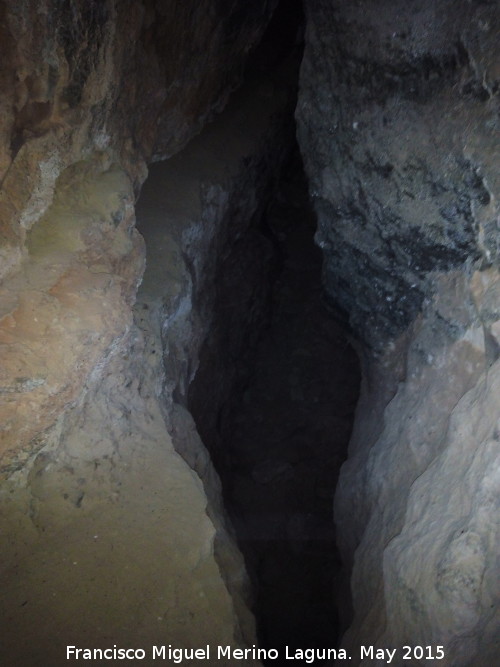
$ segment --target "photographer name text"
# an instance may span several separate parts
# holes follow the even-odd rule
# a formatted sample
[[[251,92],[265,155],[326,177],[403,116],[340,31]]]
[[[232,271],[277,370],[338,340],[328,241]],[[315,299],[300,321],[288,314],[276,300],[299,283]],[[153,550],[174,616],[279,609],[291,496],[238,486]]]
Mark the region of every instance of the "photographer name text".
[[[443,646],[405,646],[398,648],[381,648],[373,646],[361,646],[358,655],[350,655],[344,649],[324,648],[292,648],[287,646],[282,649],[264,649],[254,646],[244,649],[227,646],[206,646],[202,648],[178,648],[171,645],[153,646],[148,650],[141,648],[123,648],[115,646],[108,648],[81,648],[68,644],[66,651],[66,660],[143,660],[148,657],[153,660],[167,661],[173,664],[180,664],[186,661],[230,660],[234,661],[251,659],[256,660],[276,660],[280,658],[291,661],[298,660],[310,664],[324,660],[351,660],[356,657],[362,660],[374,660],[388,664],[395,664],[401,660],[443,660],[445,655]]]

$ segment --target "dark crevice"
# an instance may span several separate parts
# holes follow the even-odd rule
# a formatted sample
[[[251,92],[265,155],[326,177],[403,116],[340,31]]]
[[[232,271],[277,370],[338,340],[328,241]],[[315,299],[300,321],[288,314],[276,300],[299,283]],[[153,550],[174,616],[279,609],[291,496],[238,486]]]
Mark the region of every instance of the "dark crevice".
[[[299,150],[293,138],[293,94],[296,89],[304,19],[300,2],[280,3],[261,43],[250,54],[246,68],[246,80],[276,80],[285,77],[290,91],[289,118],[280,120],[279,140],[256,158],[259,164],[244,154],[240,158],[246,178],[268,174],[255,190],[259,203],[248,212],[244,192],[235,197],[220,229],[216,230],[202,271],[191,248],[181,250],[184,267],[190,275],[190,303],[196,320],[210,323],[210,330],[203,332],[203,346],[185,365],[199,362],[194,380],[190,369],[165,369],[176,384],[172,390],[174,406],[171,428],[174,446],[204,480],[205,466],[184,441],[182,411],[187,407],[221,480],[225,513],[230,519],[250,577],[260,648],[277,650],[282,659],[286,649],[335,649],[339,641],[338,606],[350,607],[350,601],[337,599],[337,591],[349,588],[340,584],[340,564],[336,546],[333,500],[339,469],[345,459],[359,390],[360,372],[357,356],[347,340],[345,330],[325,297],[322,282],[322,252],[314,241],[317,225],[308,194],[308,186]],[[152,263],[161,265],[159,243],[148,249]],[[282,88],[274,84],[266,89],[278,91]],[[224,142],[231,143],[231,137],[224,135]]]
[[[337,600],[336,595],[339,566],[333,518],[333,496],[340,467],[345,458],[359,387],[358,359],[324,300],[321,279],[321,250],[314,244],[315,218],[308,199],[307,185],[297,148],[285,169],[263,220],[257,221],[247,237],[239,240],[221,267],[213,329],[201,355],[201,363],[189,393],[189,406],[202,438],[210,452],[222,481],[225,506],[231,519],[253,584],[260,646],[279,650],[283,657],[285,648],[335,648],[338,640]],[[230,355],[242,345],[242,353],[229,359],[233,379],[223,397],[210,388],[225,383],[224,378],[214,376],[218,355]],[[253,263],[258,256],[263,263],[260,285],[249,285],[245,278],[245,262]],[[250,304],[251,331],[241,332],[237,327],[237,303]]]

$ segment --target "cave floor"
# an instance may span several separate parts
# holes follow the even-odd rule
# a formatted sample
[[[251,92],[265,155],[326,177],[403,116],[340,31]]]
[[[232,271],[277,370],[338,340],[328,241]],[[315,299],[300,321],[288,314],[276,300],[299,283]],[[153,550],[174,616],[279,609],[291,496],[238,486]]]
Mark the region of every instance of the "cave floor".
[[[358,395],[360,378],[358,360],[341,327],[332,316],[322,297],[321,274],[321,251],[314,243],[315,220],[307,196],[307,187],[298,156],[290,168],[268,213],[268,225],[278,241],[281,266],[274,285],[271,321],[259,344],[246,388],[241,400],[235,404],[224,428],[225,450],[222,477],[226,501],[254,584],[257,600],[256,616],[260,627],[260,641],[264,647],[335,647],[337,642],[337,619],[334,599],[339,562],[336,552],[333,519],[333,495],[340,467],[345,457]]]

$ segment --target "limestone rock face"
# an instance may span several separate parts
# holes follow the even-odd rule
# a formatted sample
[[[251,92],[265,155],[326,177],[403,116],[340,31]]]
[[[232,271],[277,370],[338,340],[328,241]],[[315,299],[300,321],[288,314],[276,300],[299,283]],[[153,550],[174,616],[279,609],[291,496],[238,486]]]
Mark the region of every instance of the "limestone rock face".
[[[0,365],[0,469],[7,473],[22,464],[30,452],[42,446],[45,432],[64,408],[76,400],[86,378],[131,325],[130,307],[144,266],[142,244],[134,229],[133,201],[146,175],[146,165],[156,145],[156,155],[169,155],[180,149],[216,110],[220,110],[240,78],[245,55],[261,35],[276,3],[265,1],[248,6],[238,2],[162,2],[154,0],[55,3],[47,2],[4,2],[0,10],[0,56],[2,63],[0,112],[0,279],[4,280],[0,293],[0,338],[2,342]]]
[[[499,623],[498,551],[500,544],[500,527],[498,520],[500,449],[496,440],[500,404],[496,385],[500,379],[497,349],[491,350],[490,332],[481,325],[475,283],[492,292],[499,278],[477,272],[471,286],[460,272],[439,277],[434,285],[437,292],[396,349],[367,365],[364,390],[358,411],[348,459],[341,472],[334,506],[341,551],[351,576],[354,617],[343,644],[359,654],[359,644],[374,643],[381,647],[443,645],[446,665],[488,664],[495,660]],[[461,317],[462,332],[451,336],[445,315]]]
[[[219,111],[241,76],[245,56],[264,30],[276,3],[144,1],[138,2],[3,2],[0,8],[1,99],[0,104],[0,417],[0,569],[2,640],[0,662],[13,665],[66,664],[65,644],[99,648],[133,644],[147,651],[143,664],[153,664],[152,645],[200,648],[207,644],[240,647],[255,643],[254,620],[248,609],[243,561],[223,522],[218,481],[187,411],[172,403],[172,388],[187,382],[196,367],[196,353],[209,324],[210,303],[200,315],[192,307],[211,275],[209,270],[217,220],[227,233],[235,210],[240,206],[242,226],[258,205],[251,181],[262,162],[278,163],[281,148],[271,157],[267,140],[280,134],[267,86],[257,96],[266,111],[257,117],[240,115],[228,179],[223,155],[215,155],[204,181],[194,169],[206,155],[192,156],[193,177],[182,201],[175,197],[176,173],[171,173],[170,205],[190,208],[192,192],[204,193],[189,216],[168,216],[172,226],[188,228],[159,263],[171,271],[163,285],[147,280],[137,302],[137,290],[145,268],[145,243],[135,228],[135,200],[146,176],[148,160],[179,151],[215,111]],[[190,462],[204,482],[175,451],[167,426],[179,426],[185,448],[197,459]],[[191,275],[192,250],[203,265]],[[250,656],[242,665],[260,664]],[[286,98],[277,96],[282,111]]]
[[[398,659],[402,662],[401,646],[443,646],[445,665],[484,665],[498,662],[498,637],[500,632],[498,571],[500,479],[500,449],[497,440],[499,406],[498,323],[500,312],[497,232],[499,216],[498,135],[498,13],[494,5],[463,2],[385,2],[331,3],[320,0],[307,0],[306,53],[302,67],[298,110],[299,137],[319,221],[317,240],[324,252],[324,281],[331,298],[347,313],[354,332],[378,355],[364,354],[364,384],[347,461],[341,471],[335,506],[338,539],[352,591],[353,614],[346,613],[343,646],[362,664],[359,645],[399,648]],[[411,664],[428,664],[415,653]]]
[[[58,178],[51,204],[36,225],[27,233],[26,247],[29,254],[20,271],[6,278],[0,288],[0,297],[3,313],[0,323],[1,356],[0,455],[4,474],[14,471],[35,451],[43,445],[45,431],[51,427],[63,409],[77,399],[89,374],[103,365],[114,344],[124,335],[132,320],[130,307],[144,263],[144,245],[134,228],[133,194],[129,178],[117,164],[104,165],[86,159],[69,167]]]
[[[297,112],[299,133],[319,220],[317,240],[325,252],[325,284],[333,299],[347,312],[356,334],[374,346],[399,333],[413,320],[429,290],[428,276],[435,271],[450,271],[469,262],[497,264],[498,182],[498,49],[499,17],[494,5],[443,0],[436,2],[331,3],[323,0],[306,1],[308,18],[305,55],[301,77],[301,92]]]
[[[156,388],[162,385],[161,341],[139,301],[136,306],[136,324],[108,357],[104,372],[88,380],[84,397],[56,421],[34,463],[11,475],[0,487],[0,547],[2,555],[0,616],[4,633],[0,651],[1,664],[33,666],[45,663],[57,666],[66,664],[66,645],[93,648],[131,647],[144,650],[143,665],[156,665],[152,647],[203,648],[208,644],[239,647],[252,640],[252,617],[230,593],[221,573],[214,546],[225,535],[215,527],[202,483],[175,450],[165,424]],[[226,571],[243,578],[241,556],[229,542],[224,550]],[[257,661],[247,660],[243,665],[258,665]]]

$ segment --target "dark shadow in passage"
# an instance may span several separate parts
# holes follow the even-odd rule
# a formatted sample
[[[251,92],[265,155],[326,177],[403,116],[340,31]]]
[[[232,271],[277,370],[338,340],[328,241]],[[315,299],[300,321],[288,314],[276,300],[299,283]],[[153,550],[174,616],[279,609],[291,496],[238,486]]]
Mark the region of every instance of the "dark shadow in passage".
[[[224,354],[235,322],[223,304],[238,303],[238,295],[249,291],[242,275],[243,286],[236,280],[222,280],[216,308],[215,337],[226,341],[223,346],[208,345],[189,393],[189,406],[222,480],[225,505],[230,516],[254,586],[260,646],[279,649],[284,656],[284,646],[296,648],[335,648],[338,640],[335,594],[339,567],[333,520],[333,496],[340,466],[345,458],[359,389],[360,374],[357,356],[346,340],[343,330],[332,316],[324,300],[321,279],[322,252],[314,245],[315,219],[308,200],[306,180],[297,148],[268,207],[266,219],[258,223],[254,233],[266,241],[270,270],[263,272],[270,284],[253,288],[260,297],[260,339],[242,353],[243,364],[224,402],[216,407],[210,400],[210,386],[224,379],[210,377],[211,357]],[[221,276],[229,276],[230,255],[221,266]],[[233,257],[233,264],[240,266],[243,261]],[[240,340],[242,332],[232,331]]]

